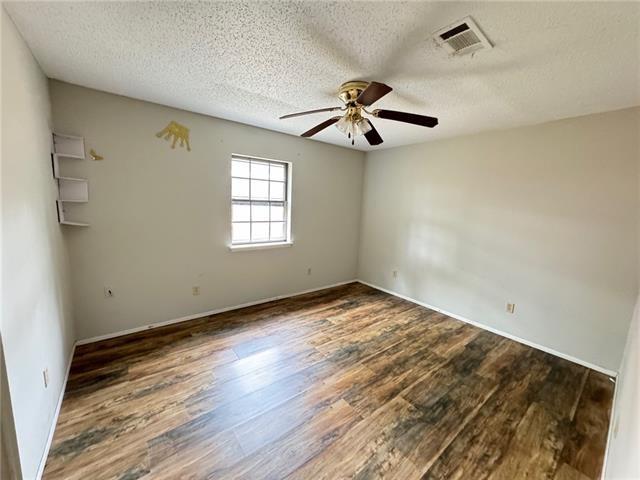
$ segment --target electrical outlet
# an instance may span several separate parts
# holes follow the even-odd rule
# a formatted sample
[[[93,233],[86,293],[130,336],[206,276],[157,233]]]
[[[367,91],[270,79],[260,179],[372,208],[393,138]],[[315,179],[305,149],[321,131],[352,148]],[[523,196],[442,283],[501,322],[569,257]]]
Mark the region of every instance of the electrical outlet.
[[[392,272],[393,278],[397,278],[398,274],[397,270],[395,270]]]
[[[312,271],[311,267],[308,267],[307,271],[307,275],[311,275]]]
[[[515,310],[515,304],[513,303],[507,303],[506,306],[506,311],[511,314],[513,314]]]
[[[49,373],[47,368],[43,370],[43,375],[44,387],[47,388],[49,383]]]
[[[192,289],[192,294],[193,296],[197,296],[200,295],[200,287],[198,286],[193,286]]]
[[[112,288],[108,286],[105,286],[104,289],[104,295],[107,299],[108,298],[114,297],[114,292]]]

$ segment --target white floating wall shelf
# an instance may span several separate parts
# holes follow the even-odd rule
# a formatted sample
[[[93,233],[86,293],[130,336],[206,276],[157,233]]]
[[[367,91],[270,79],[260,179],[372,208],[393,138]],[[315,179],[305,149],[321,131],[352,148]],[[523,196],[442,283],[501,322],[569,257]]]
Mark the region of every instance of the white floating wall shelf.
[[[60,224],[74,226],[89,226],[88,223],[69,220],[65,215],[65,203],[84,203],[88,202],[88,180],[83,178],[67,177],[61,175],[61,160],[67,159],[76,160],[83,160],[85,156],[84,138],[82,137],[53,133],[53,146],[52,159],[53,173],[58,185],[58,198],[56,202],[57,206],[58,219]]]
[[[88,183],[87,179],[67,177],[57,177],[59,193],[59,200],[65,202],[85,203],[88,202]]]
[[[65,217],[65,206],[63,201],[57,200],[56,203],[57,207],[58,219],[59,223],[63,225],[73,226],[88,227],[89,223],[73,221],[69,220]]]
[[[60,176],[60,159],[68,159],[81,160],[85,158],[84,138],[75,136],[53,133],[53,149],[52,158],[54,177],[57,178]]]
[[[85,153],[84,138],[82,137],[67,135],[65,134],[53,133],[54,149],[54,153],[64,157],[83,159],[85,158]]]

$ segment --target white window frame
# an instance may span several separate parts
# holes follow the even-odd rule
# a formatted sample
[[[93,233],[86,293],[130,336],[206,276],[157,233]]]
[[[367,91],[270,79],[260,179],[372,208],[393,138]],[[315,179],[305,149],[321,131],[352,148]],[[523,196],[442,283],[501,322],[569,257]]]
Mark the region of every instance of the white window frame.
[[[292,189],[292,162],[249,155],[241,154],[232,154],[229,163],[229,182],[230,187],[229,204],[229,210],[230,214],[229,219],[230,234],[229,249],[232,251],[239,251],[261,249],[266,249],[292,246],[293,244],[291,233],[292,227],[291,215],[292,207],[291,195]],[[232,164],[235,159],[240,160],[266,162],[278,164],[282,164],[286,167],[284,208],[285,216],[284,220],[285,224],[285,239],[274,241],[270,240],[257,242],[253,241],[238,243],[233,243],[233,208],[234,200],[232,186],[233,178],[241,178],[232,176]],[[249,177],[250,182],[252,177]]]

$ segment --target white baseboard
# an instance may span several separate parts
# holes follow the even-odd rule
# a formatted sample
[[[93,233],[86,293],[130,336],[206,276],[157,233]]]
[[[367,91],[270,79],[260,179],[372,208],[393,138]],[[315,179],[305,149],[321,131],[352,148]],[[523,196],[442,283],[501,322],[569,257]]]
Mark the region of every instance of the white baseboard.
[[[36,475],[36,480],[40,480],[43,474],[49,452],[53,439],[65,392],[72,362],[75,353],[76,343],[74,343],[69,357],[65,375],[62,384],[56,408],[54,413],[44,451]]]
[[[252,306],[291,297],[322,290],[347,284],[356,282],[359,280],[353,279],[332,284],[310,289],[257,300],[241,304],[188,315],[178,318],[154,323],[116,332],[84,339],[77,341],[75,345],[82,345],[96,342],[147,330],[187,321]]]
[[[239,309],[260,304],[326,289],[351,283],[358,282],[422,306],[439,312],[456,319],[518,342],[599,372],[614,378],[617,377],[617,372],[558,351],[488,326],[482,323],[475,321],[396,292],[359,279],[353,279],[319,287],[257,300],[241,304],[188,315],[174,319],[149,324],[103,335],[92,337],[76,341],[76,345],[83,345],[160,327]]]
[[[396,292],[370,283],[359,279],[358,282],[419,305],[444,314],[448,316],[501,336],[561,358],[583,366],[614,378],[617,377],[617,372],[591,363],[553,349],[499,330],[488,326],[476,321],[471,320],[456,314],[428,304]]]

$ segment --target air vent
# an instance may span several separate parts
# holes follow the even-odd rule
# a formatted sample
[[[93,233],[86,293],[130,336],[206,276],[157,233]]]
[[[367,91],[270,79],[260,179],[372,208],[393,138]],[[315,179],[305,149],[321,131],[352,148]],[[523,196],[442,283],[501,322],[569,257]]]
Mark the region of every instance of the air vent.
[[[450,54],[461,55],[474,52],[480,49],[488,49],[493,48],[491,44],[481,31],[477,25],[469,16],[436,32],[434,36],[436,43],[446,49]]]

